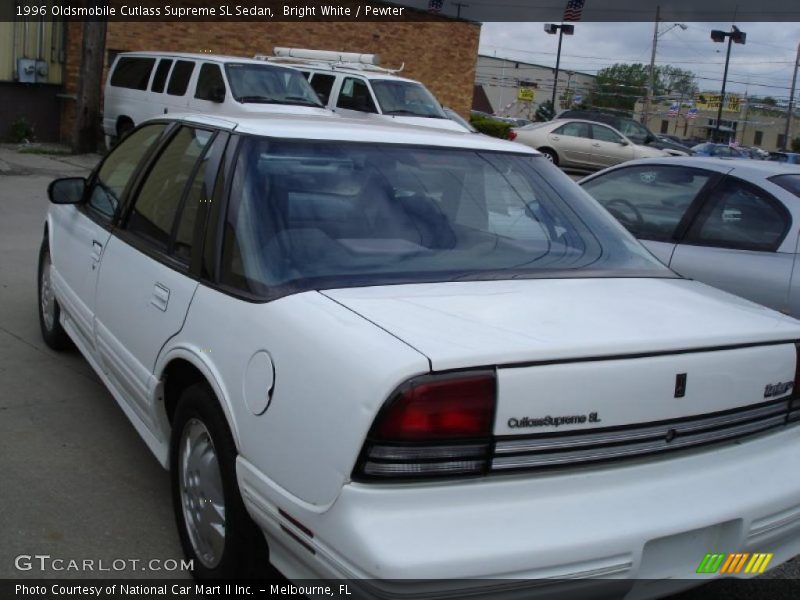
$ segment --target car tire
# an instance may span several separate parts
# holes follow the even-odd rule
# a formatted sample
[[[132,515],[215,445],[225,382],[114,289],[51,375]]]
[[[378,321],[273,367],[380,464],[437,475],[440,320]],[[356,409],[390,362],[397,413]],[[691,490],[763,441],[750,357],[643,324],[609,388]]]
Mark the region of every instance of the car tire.
[[[125,137],[130,131],[134,129],[134,123],[130,119],[126,118],[121,118],[118,123],[117,128],[117,136],[114,142],[114,146]]]
[[[557,166],[559,163],[558,155],[555,151],[549,148],[541,148],[537,150],[539,150],[545,158]]]
[[[56,351],[62,351],[68,349],[71,345],[71,340],[63,328],[60,321],[60,307],[54,295],[51,276],[52,266],[48,238],[45,234],[40,250],[37,275],[38,285],[38,307],[40,328],[42,336],[47,346]]]
[[[192,560],[192,574],[198,580],[241,578],[275,579],[277,575],[268,562],[267,544],[260,529],[252,520],[245,509],[237,483],[235,465],[237,451],[225,417],[212,390],[203,382],[188,387],[181,393],[173,421],[170,449],[170,470],[173,505],[181,543],[187,559]]]

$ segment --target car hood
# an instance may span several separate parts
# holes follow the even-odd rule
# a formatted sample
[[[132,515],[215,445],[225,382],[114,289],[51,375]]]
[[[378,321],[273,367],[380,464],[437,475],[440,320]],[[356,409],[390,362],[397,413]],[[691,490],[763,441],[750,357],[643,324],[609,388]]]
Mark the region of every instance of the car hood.
[[[321,293],[365,318],[421,352],[430,360],[434,371],[478,366],[701,349],[800,339],[800,321],[697,282],[682,279],[632,278],[597,278],[593,279],[542,279],[507,281],[481,281],[385,286],[328,290]]]

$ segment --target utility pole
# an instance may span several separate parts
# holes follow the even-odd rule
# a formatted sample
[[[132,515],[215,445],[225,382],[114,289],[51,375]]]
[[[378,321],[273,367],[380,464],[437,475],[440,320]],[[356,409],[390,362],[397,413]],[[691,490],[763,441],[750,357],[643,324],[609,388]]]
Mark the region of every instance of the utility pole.
[[[107,22],[104,18],[97,21],[91,20],[83,22],[81,57],[72,144],[72,150],[76,153],[94,152],[97,148],[97,142],[99,135],[100,113],[100,102]]]
[[[658,36],[658,32],[660,21],[660,5],[657,5],[655,19],[649,73],[649,81],[644,109],[641,118],[641,123],[646,124],[648,121],[655,85],[655,62]]]
[[[784,135],[784,150],[791,148],[791,145],[789,139],[791,124],[793,116],[793,104],[796,85],[797,71],[800,64],[800,42],[798,45],[797,56],[794,68],[790,94]]]

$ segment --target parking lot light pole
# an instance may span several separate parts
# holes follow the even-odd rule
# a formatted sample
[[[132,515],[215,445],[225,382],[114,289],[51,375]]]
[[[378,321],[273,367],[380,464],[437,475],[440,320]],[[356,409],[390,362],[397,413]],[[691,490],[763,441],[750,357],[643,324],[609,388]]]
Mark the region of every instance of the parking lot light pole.
[[[728,44],[723,77],[719,104],[717,117],[713,137],[715,142],[719,142],[719,131],[723,108],[725,100],[726,84],[732,43],[745,44],[746,40],[746,33],[741,31],[734,24],[730,32],[726,32],[719,30],[711,30],[711,39],[717,43],[723,43],[726,37],[728,38]]]
[[[574,25],[568,24],[553,24],[549,23],[544,25],[545,32],[549,34],[554,34],[558,31],[559,37],[558,42],[557,57],[555,69],[552,96],[551,102],[554,114],[556,110],[556,104],[557,88],[560,62],[560,58],[563,35],[574,35]]]
[[[797,55],[794,67],[791,88],[790,92],[784,136],[784,150],[788,150],[791,146],[789,139],[790,132],[793,115],[793,105],[796,86],[797,72],[799,66],[800,68],[800,42],[798,45]]]

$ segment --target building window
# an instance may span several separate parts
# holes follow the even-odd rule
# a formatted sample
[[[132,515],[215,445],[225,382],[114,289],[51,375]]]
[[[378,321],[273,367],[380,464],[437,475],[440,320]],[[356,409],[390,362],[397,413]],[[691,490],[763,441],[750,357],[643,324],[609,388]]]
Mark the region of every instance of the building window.
[[[761,131],[756,131],[754,135],[753,145],[758,146],[762,145],[763,139],[763,132]]]
[[[669,120],[662,120],[661,122],[660,133],[664,134],[668,133],[669,124]]]

